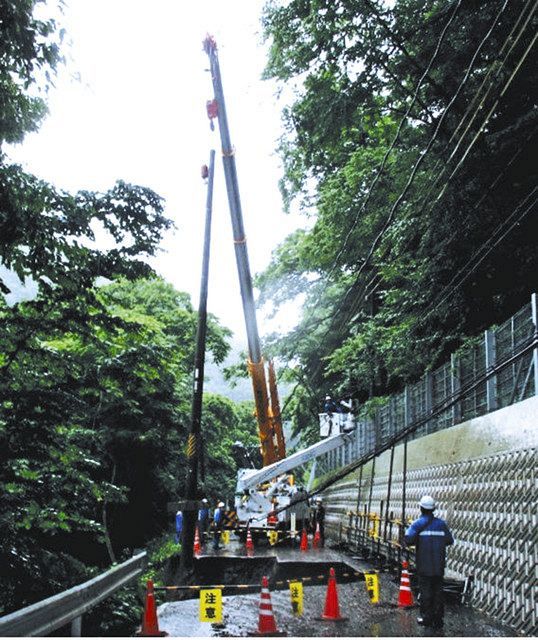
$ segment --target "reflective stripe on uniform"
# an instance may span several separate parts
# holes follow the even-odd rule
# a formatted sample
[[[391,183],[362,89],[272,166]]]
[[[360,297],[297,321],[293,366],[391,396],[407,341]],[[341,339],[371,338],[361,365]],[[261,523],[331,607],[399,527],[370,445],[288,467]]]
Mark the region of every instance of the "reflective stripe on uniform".
[[[445,532],[443,531],[422,531],[418,534],[421,536],[440,536],[444,537],[445,536]]]

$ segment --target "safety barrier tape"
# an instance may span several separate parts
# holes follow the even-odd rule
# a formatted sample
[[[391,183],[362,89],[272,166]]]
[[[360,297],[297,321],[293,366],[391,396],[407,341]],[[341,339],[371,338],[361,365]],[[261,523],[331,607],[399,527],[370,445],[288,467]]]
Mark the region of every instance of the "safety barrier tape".
[[[205,585],[180,585],[154,586],[154,591],[166,591],[189,590],[196,591],[202,589],[260,589],[260,583],[252,584],[225,584]],[[329,580],[329,574],[322,574],[315,576],[309,576],[283,580],[279,580],[272,582],[270,580],[270,586],[284,586],[294,582],[310,582],[316,580]],[[355,571],[347,572],[337,573],[337,578],[341,578],[358,577],[365,581],[365,572],[360,572]]]

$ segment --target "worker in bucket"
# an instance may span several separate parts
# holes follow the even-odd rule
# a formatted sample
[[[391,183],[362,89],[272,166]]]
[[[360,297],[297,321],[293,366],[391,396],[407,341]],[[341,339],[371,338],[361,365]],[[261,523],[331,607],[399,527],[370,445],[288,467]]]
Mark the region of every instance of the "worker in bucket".
[[[323,407],[324,412],[330,414],[335,413],[342,413],[343,409],[340,403],[332,399],[330,395],[326,395]]]
[[[203,498],[201,502],[201,507],[198,512],[198,526],[200,535],[202,540],[205,541],[207,537],[207,533],[209,526],[209,504],[207,499]]]
[[[219,541],[221,532],[221,528],[223,523],[224,517],[224,502],[219,501],[217,506],[214,511],[212,525],[214,538],[213,541],[213,550],[219,550]]]
[[[312,515],[312,528],[314,535],[319,524],[320,540],[320,544],[323,548],[325,541],[324,527],[325,523],[325,509],[322,498],[318,495],[315,499],[315,504],[314,509]]]
[[[416,620],[420,625],[440,629],[443,625],[444,608],[443,599],[443,579],[445,566],[446,546],[454,544],[454,538],[445,521],[432,515],[437,506],[434,499],[430,495],[424,495],[419,502],[421,516],[410,525],[405,534],[404,539],[405,544],[416,546],[416,567],[418,576],[420,596],[420,617]]]

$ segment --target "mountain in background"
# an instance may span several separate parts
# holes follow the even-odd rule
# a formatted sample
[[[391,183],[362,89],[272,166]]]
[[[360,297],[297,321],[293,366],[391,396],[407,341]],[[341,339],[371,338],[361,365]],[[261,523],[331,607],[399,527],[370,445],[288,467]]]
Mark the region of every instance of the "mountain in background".
[[[252,384],[250,378],[241,378],[236,380],[235,387],[224,379],[222,369],[238,362],[241,358],[242,349],[233,344],[230,354],[226,359],[222,365],[217,365],[211,360],[206,362],[205,366],[204,385],[204,391],[222,395],[235,402],[248,401],[253,399],[253,395]]]

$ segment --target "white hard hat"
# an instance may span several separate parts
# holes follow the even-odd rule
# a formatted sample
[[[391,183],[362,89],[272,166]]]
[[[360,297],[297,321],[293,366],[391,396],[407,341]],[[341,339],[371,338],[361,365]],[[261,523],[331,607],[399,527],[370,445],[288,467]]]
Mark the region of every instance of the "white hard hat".
[[[328,395],[324,398],[327,400],[331,399],[331,397],[332,396]]]
[[[222,501],[218,503],[218,507],[221,508],[219,507],[223,507],[225,506],[224,501],[223,503]]]
[[[207,503],[209,501],[205,498],[203,498],[202,501],[203,503]]]
[[[432,497],[428,495],[423,495],[419,503],[419,506],[427,510],[434,510],[436,507],[436,503],[433,497]]]
[[[322,502],[322,497],[318,497],[320,496],[316,497],[316,502]]]

